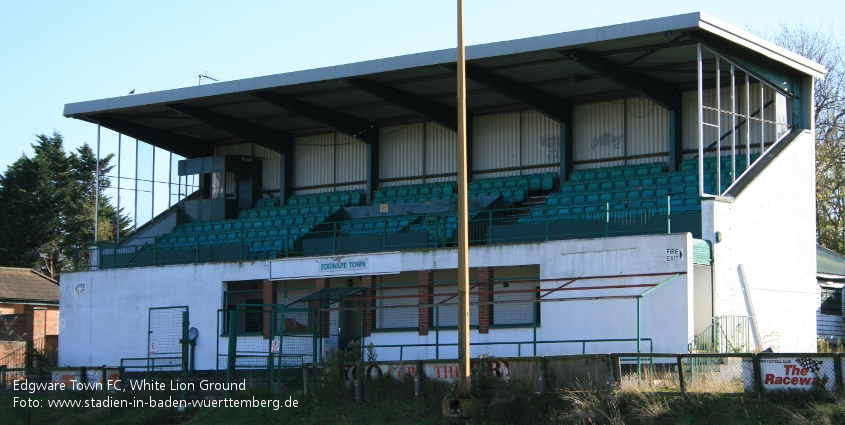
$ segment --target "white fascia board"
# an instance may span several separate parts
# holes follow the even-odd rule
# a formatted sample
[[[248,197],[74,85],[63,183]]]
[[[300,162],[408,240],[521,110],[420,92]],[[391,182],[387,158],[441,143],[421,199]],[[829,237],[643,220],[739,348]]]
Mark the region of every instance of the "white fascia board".
[[[748,32],[728,24],[704,13],[700,13],[700,21],[698,25],[700,28],[746,48],[759,53],[773,60],[780,62],[815,78],[822,79],[827,72],[825,67],[775,44],[762,39]]]
[[[179,102],[202,97],[261,90],[298,84],[359,76],[404,69],[454,63],[456,56],[456,48],[432,51],[327,67],[197,86],[95,100],[65,104],[63,115],[69,117],[81,114],[110,111],[140,106]],[[699,13],[686,14],[561,33],[476,45],[467,47],[466,56],[468,60],[554,49],[564,49],[586,44],[663,32],[695,28],[699,21]]]

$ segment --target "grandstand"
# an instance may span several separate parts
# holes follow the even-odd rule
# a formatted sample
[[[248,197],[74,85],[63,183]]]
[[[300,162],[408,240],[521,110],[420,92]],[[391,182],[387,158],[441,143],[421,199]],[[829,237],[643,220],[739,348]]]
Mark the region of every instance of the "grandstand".
[[[192,192],[127,238],[90,245],[79,271],[62,276],[61,365],[115,365],[126,359],[183,353],[175,342],[187,325],[154,319],[164,306],[182,309],[201,336],[196,343],[196,369],[262,367],[273,354],[287,367],[316,360],[328,349],[372,344],[380,359],[456,358],[457,193],[469,193],[472,355],[541,355],[606,352],[748,351],[770,347],[784,351],[814,351],[818,289],[815,278],[813,79],[823,77],[825,68],[706,15],[697,13],[470,47],[467,51],[470,183],[463,189],[457,185],[454,49],[174,90],[67,104],[64,115],[102,126],[181,156],[178,187]],[[735,330],[717,327],[732,317]],[[176,348],[164,350],[167,338]]]

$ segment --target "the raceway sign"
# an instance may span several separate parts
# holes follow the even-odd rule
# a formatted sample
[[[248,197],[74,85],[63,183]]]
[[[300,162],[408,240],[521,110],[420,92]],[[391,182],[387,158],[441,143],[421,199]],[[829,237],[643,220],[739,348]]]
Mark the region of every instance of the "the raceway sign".
[[[782,390],[805,391],[814,388],[825,388],[831,391],[835,390],[834,367],[833,358],[760,358],[760,364],[763,387],[765,391]],[[750,370],[751,365],[750,361],[744,362]]]

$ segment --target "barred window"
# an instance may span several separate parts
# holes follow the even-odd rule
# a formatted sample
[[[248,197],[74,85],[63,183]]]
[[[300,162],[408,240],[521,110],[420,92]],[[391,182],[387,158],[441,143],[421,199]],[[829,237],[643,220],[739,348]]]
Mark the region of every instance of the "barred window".
[[[375,327],[378,329],[397,329],[418,328],[419,322],[419,307],[418,288],[415,282],[407,284],[383,287],[378,289],[376,303],[377,310]]]
[[[432,326],[447,327],[458,327],[458,321],[458,287],[457,283],[445,284],[434,283],[434,295],[433,299],[435,308],[432,312],[433,321]],[[478,326],[478,296],[477,292],[480,286],[470,290],[470,326]],[[470,285],[471,289],[475,284],[474,283]]]
[[[535,313],[539,317],[539,304],[533,301],[538,297],[537,292],[534,291],[538,286],[536,282],[527,282],[509,281],[511,282],[494,283],[493,306],[493,325],[533,325]]]
[[[289,282],[280,283],[281,287],[277,289],[276,300],[277,303],[286,306],[284,314],[284,332],[304,332],[309,330],[309,319],[308,306],[306,302],[294,303],[298,300],[314,292],[313,286],[294,285]]]

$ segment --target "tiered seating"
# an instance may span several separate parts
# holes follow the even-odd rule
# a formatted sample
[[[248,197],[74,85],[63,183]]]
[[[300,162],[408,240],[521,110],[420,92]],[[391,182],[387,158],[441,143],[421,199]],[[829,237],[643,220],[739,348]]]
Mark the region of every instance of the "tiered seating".
[[[546,205],[534,208],[528,215],[519,219],[519,223],[538,223],[548,221],[598,220],[607,218],[608,210],[613,218],[637,216],[651,216],[656,214],[697,212],[701,210],[699,194],[698,165],[697,159],[689,159],[684,161],[676,172],[666,172],[664,163],[597,168],[572,172],[569,181],[561,183],[559,193],[552,193],[547,197]],[[716,157],[707,157],[704,162],[705,170],[704,178],[705,192],[716,195]],[[721,194],[731,183],[731,156],[721,156]],[[737,155],[737,176],[748,168],[746,157]],[[760,154],[750,156],[752,164]]]
[[[338,224],[338,229],[343,236],[355,236],[388,233],[388,234],[401,232],[407,229],[410,224],[414,221],[419,220],[419,217],[391,217],[393,218],[377,219],[359,220],[342,222]]]
[[[429,242],[437,244],[454,241],[457,233],[457,213],[446,213],[448,214],[429,215],[417,220],[408,227],[408,231],[417,232],[427,232]]]
[[[263,198],[257,201],[253,209],[241,210],[237,219],[220,221],[185,223],[176,226],[171,234],[163,235],[156,238],[156,249],[161,250],[222,246],[245,244],[247,248],[246,254],[249,259],[276,258],[278,254],[293,250],[297,241],[324,221],[329,216],[337,212],[344,206],[360,204],[362,191],[342,191],[309,195],[300,195],[291,197],[287,206],[279,206],[277,197]]]
[[[664,172],[665,164],[661,163],[652,164],[608,167],[578,171],[571,174],[569,181],[561,183],[560,192],[551,194],[547,197],[546,205],[534,208],[528,216],[519,218],[520,223],[536,223],[546,221],[569,221],[605,219],[608,211],[612,212],[614,217],[665,214],[670,206],[673,213],[691,212],[700,210],[700,204],[698,200],[697,178],[694,173],[683,172],[669,173]]]
[[[440,200],[456,199],[457,183],[453,181],[449,182],[439,182],[413,185],[391,186],[377,189],[374,193],[373,204],[385,204],[415,202],[424,202]]]
[[[502,196],[508,206],[518,203],[524,202],[528,192],[541,190],[548,191],[554,189],[557,176],[555,172],[547,172],[521,176],[507,176],[473,180],[468,186],[468,193],[470,197],[492,196]],[[439,200],[456,199],[457,185],[455,181],[413,185],[391,186],[377,189],[374,194],[373,204],[381,204],[417,202],[425,202]]]
[[[359,190],[343,191],[309,194],[291,196],[286,203],[290,206],[333,204],[338,204],[344,206],[360,206],[362,201],[363,192]]]
[[[705,191],[712,194],[716,193],[717,162],[715,157],[706,157],[704,163],[704,177]],[[729,154],[721,156],[720,172],[720,193],[725,191],[732,182],[731,174],[733,173],[732,158]],[[736,176],[741,175],[749,167],[748,160],[744,154],[736,155]],[[683,162],[680,167],[681,170],[697,173],[698,169],[698,159],[688,159]],[[752,164],[761,156],[756,153],[749,156]]]
[[[665,164],[661,162],[656,163],[635,165],[628,165],[596,168],[584,170],[576,171],[570,174],[570,181],[613,179],[617,178],[626,177],[643,176],[651,174],[659,174],[663,172],[665,168]]]
[[[507,207],[524,202],[528,192],[542,190],[547,191],[553,189],[557,175],[553,172],[519,176],[510,176],[481,179],[476,179],[469,183],[468,188],[469,197],[494,196],[502,196],[505,202]]]

